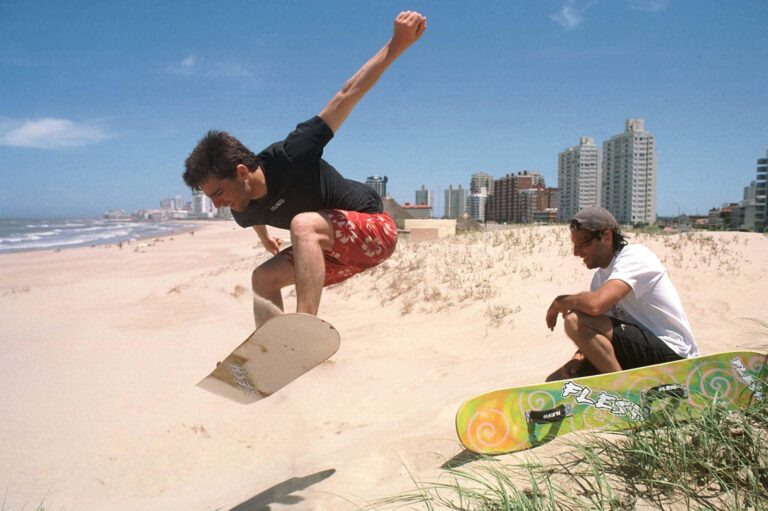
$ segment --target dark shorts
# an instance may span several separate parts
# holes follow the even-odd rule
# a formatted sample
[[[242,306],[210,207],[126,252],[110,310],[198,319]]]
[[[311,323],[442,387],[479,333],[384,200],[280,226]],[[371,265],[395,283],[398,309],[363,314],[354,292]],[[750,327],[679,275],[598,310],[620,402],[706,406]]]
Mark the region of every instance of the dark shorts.
[[[624,370],[679,360],[683,359],[677,354],[663,341],[647,330],[635,324],[624,322],[615,318],[611,318],[613,327],[612,334],[612,344],[615,355],[620,365]],[[576,373],[576,377],[595,375],[600,373],[591,362],[585,359]]]

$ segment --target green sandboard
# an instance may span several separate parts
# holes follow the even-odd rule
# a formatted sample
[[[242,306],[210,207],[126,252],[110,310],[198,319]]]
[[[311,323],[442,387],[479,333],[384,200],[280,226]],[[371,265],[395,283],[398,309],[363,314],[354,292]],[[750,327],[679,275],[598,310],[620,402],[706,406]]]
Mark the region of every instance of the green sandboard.
[[[456,414],[456,428],[461,443],[470,451],[480,454],[503,454],[531,448],[568,433],[593,429],[618,430],[630,427],[661,411],[688,418],[715,400],[733,409],[746,407],[753,399],[763,399],[767,397],[768,359],[765,353],[747,351],[722,353],[618,372],[499,390],[480,395],[463,403]]]

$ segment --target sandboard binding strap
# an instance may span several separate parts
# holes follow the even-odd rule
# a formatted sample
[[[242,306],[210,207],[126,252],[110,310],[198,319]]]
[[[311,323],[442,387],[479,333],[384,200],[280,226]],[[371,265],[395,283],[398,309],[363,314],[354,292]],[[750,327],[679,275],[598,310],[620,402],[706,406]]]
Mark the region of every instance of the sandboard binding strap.
[[[560,422],[566,418],[573,415],[571,406],[567,404],[562,404],[559,406],[551,409],[543,410],[530,410],[525,412],[526,422],[529,424],[547,424]]]
[[[641,398],[644,405],[650,405],[654,400],[670,398],[684,399],[688,399],[689,395],[688,388],[682,384],[664,384],[641,391]]]

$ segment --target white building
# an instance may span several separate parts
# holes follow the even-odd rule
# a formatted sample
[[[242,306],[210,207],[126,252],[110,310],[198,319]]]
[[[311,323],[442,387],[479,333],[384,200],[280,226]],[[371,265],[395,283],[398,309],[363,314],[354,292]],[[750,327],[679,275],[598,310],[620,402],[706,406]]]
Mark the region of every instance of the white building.
[[[756,206],[755,219],[755,230],[758,232],[764,232],[768,230],[768,149],[766,149],[766,158],[761,158],[757,160],[757,174],[755,190],[755,202]]]
[[[428,206],[434,208],[433,198],[433,194],[432,190],[427,190],[423,184],[420,190],[415,190],[415,200],[414,204],[418,206]]]
[[[456,190],[451,184],[445,192],[445,212],[444,217],[451,219],[458,219],[462,218],[466,210],[467,190],[463,189],[460,184]]]
[[[376,175],[367,177],[365,184],[369,186],[375,190],[381,198],[387,197],[387,184],[388,180],[387,176],[381,176]]]
[[[202,191],[197,190],[192,192],[192,216],[198,218],[211,218],[215,215],[216,211],[210,198],[205,195]]]
[[[492,195],[493,193],[494,179],[492,175],[484,172],[480,172],[472,174],[470,184],[470,194],[480,194],[482,187],[486,189],[485,195]]]
[[[160,209],[167,212],[169,217],[178,218],[178,215],[172,215],[171,213],[185,212],[185,205],[183,197],[179,193],[173,198],[166,198],[161,200],[160,205]]]
[[[626,122],[624,133],[614,136],[603,143],[603,168],[601,200],[603,207],[611,211],[620,223],[631,224],[650,224],[656,221],[657,156],[654,137],[644,129],[643,119],[629,119]],[[561,191],[561,206],[563,197]]]
[[[600,152],[592,137],[581,137],[578,145],[569,148],[559,154],[558,161],[558,178],[559,200],[558,221],[568,221],[580,210],[588,206],[599,206],[601,202],[601,171]]]
[[[473,219],[484,223],[486,219],[486,206],[488,198],[487,188],[483,186],[479,188],[478,193],[471,193],[467,198],[466,210]]]

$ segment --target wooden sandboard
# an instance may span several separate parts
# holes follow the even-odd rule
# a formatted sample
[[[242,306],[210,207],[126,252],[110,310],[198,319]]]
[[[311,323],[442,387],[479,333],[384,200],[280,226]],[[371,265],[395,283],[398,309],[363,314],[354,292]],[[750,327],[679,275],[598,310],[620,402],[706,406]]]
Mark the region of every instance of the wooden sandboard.
[[[324,320],[308,314],[292,313],[276,316],[263,324],[212,371],[209,375],[199,382],[198,386],[213,393],[244,404],[249,404],[267,397],[329,358],[339,349],[340,338],[336,329]]]

